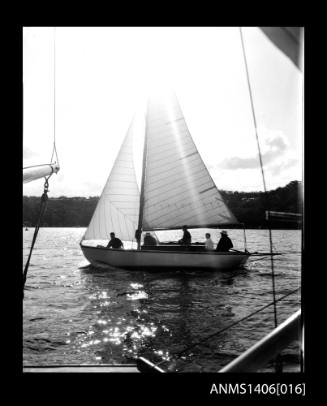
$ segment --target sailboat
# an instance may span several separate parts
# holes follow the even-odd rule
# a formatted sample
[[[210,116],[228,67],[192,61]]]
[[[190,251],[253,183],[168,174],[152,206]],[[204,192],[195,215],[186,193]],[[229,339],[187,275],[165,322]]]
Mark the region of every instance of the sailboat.
[[[133,124],[130,125],[87,230],[80,243],[84,256],[94,266],[108,265],[113,267],[129,269],[162,268],[178,269],[185,268],[228,269],[240,267],[245,264],[250,254],[246,252],[234,251],[226,252],[206,251],[203,245],[193,244],[185,247],[178,244],[160,243],[156,246],[141,246],[141,234],[145,232],[164,230],[176,230],[187,224],[188,229],[201,228],[218,228],[226,225],[237,224],[237,220],[224,201],[208,171],[195,145],[187,126],[175,93],[170,91],[151,96],[148,100],[146,113],[141,188],[140,192],[137,183],[133,155]],[[123,241],[134,242],[137,238],[137,248],[121,249],[110,249],[93,243],[98,240],[109,240],[111,231]]]

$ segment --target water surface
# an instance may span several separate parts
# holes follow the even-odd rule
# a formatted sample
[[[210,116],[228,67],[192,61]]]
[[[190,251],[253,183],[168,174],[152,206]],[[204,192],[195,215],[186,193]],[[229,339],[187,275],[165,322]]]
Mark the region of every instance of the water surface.
[[[41,228],[34,249],[27,277],[23,313],[23,357],[24,365],[128,363],[137,355],[142,355],[156,362],[162,360],[171,361],[175,354],[272,301],[272,286],[270,257],[254,257],[243,269],[228,271],[181,271],[159,272],[116,270],[111,269],[101,270],[88,267],[79,246],[79,241],[85,232],[85,228]],[[251,346],[274,328],[273,306],[192,349],[177,360],[176,367],[179,372],[215,372]],[[275,279],[277,298],[299,287],[301,283],[301,230],[272,230],[274,250],[284,255],[274,257]],[[268,230],[247,230],[247,248],[251,251],[269,251]],[[277,304],[278,323],[283,322],[300,307],[300,291]],[[283,352],[286,370],[298,370],[299,349],[296,342]],[[244,249],[243,230],[228,230],[236,249]],[[23,229],[24,264],[28,254],[34,230],[30,228],[27,232]],[[192,230],[193,241],[203,241],[206,230]],[[181,237],[181,232],[175,231],[163,235],[168,240],[176,240]],[[213,241],[217,242],[219,231],[211,231]],[[272,367],[268,365],[265,371],[273,371]]]

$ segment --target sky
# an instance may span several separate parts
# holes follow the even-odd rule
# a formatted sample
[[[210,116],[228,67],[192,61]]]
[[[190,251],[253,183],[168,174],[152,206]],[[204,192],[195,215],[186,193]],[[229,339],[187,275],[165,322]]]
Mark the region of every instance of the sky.
[[[263,185],[239,30],[234,27],[23,27],[23,86],[24,90],[23,143],[23,167],[50,162],[55,132],[60,171],[50,179],[49,197],[70,196],[100,196],[115,159],[133,117],[142,118],[145,97],[156,83],[174,88],[187,124],[199,152],[218,188],[223,190],[262,191]],[[295,180],[302,180],[303,164],[302,97],[302,74],[284,54],[256,27],[244,27],[243,33],[267,188],[274,189]],[[23,185],[23,195],[38,196],[42,194],[44,179]]]

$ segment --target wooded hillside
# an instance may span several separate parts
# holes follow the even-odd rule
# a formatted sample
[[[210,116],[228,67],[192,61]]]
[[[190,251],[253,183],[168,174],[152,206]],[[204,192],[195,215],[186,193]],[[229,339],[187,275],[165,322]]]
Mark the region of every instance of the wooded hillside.
[[[285,212],[302,213],[302,201],[301,182],[293,181],[284,187],[280,187],[267,193],[267,200],[263,192],[243,192],[221,191],[222,196],[240,223],[244,223],[247,228],[264,228],[268,226],[265,220],[265,210],[280,211]],[[46,211],[43,218],[43,226],[50,227],[87,227],[97,204],[99,197],[67,197],[63,196],[58,198],[49,198]],[[39,214],[40,202],[40,197],[31,197],[23,196],[23,224],[29,226],[34,226]],[[283,222],[271,222],[271,228],[297,228],[300,226],[293,222]]]

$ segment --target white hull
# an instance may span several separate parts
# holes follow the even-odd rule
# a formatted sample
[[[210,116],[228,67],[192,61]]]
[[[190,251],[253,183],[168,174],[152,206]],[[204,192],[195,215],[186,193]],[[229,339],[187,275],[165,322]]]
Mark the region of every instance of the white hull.
[[[86,246],[81,244],[81,248],[86,259],[94,266],[108,265],[114,267],[128,269],[148,269],[152,268],[177,269],[177,268],[210,269],[214,270],[239,268],[245,264],[250,254],[234,252],[221,253],[219,252],[199,252],[177,251],[160,251],[125,249],[127,250],[101,248]]]

